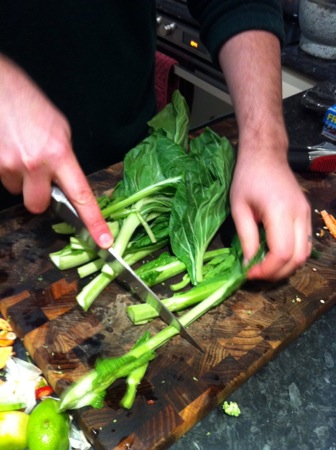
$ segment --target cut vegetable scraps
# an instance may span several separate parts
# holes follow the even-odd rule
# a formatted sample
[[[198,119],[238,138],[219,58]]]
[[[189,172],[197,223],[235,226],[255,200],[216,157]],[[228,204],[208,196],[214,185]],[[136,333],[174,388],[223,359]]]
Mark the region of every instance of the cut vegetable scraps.
[[[222,406],[224,413],[230,416],[238,417],[241,413],[240,409],[237,403],[232,401],[230,402],[224,401],[223,405]]]
[[[334,238],[336,239],[336,220],[334,216],[326,211],[327,210],[322,210],[320,213],[325,225]]]
[[[0,369],[3,369],[5,367],[8,360],[13,353],[13,344],[17,337],[12,328],[8,320],[3,319],[5,318],[0,318]]]
[[[102,359],[98,361],[93,369],[66,388],[61,395],[60,410],[75,409],[90,405],[95,408],[101,408],[108,388],[118,379],[130,377],[132,388],[136,387],[133,376],[141,380],[145,372],[145,367],[155,356],[155,350],[162,346],[180,332],[171,324],[151,337],[146,334],[136,343],[130,351],[119,357]],[[260,262],[264,257],[266,249],[265,237],[263,237],[260,248],[248,267],[243,266],[242,250],[238,238],[234,238],[232,245],[236,250],[237,257],[231,268],[230,275],[222,279],[219,287],[181,316],[179,321],[186,328],[210,310],[220,304],[246,281],[246,274],[251,266]],[[134,392],[132,392],[132,402],[121,405],[127,408],[132,406],[134,398]]]
[[[7,404],[7,410],[12,409],[24,409],[24,412],[28,413],[32,410],[36,403],[35,390],[41,379],[41,372],[39,368],[32,364],[15,357],[11,357],[7,362],[6,367],[6,381],[0,385],[0,405],[2,405],[3,411]]]

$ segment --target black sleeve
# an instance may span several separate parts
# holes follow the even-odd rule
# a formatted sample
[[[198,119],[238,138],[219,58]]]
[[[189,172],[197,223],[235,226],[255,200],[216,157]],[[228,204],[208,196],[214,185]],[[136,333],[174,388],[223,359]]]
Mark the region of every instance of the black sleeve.
[[[218,64],[218,53],[223,43],[235,35],[248,30],[263,30],[268,31],[276,35],[283,45],[284,39],[284,26],[282,9],[279,0],[188,0],[188,6],[190,11],[193,16],[200,24],[200,36],[202,41],[210,53],[215,64]]]

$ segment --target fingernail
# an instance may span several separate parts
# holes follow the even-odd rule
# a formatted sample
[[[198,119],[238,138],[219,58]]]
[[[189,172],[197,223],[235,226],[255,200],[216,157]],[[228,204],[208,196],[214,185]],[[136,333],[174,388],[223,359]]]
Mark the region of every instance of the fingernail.
[[[113,241],[112,236],[107,233],[103,233],[103,234],[99,236],[99,243],[101,247],[106,248],[110,247],[112,245]]]

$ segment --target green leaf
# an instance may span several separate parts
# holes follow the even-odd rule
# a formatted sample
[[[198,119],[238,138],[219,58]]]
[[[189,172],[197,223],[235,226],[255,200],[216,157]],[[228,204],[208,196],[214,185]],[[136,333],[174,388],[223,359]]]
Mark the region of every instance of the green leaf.
[[[151,119],[148,123],[152,130],[162,132],[170,139],[174,142],[182,146],[183,150],[187,148],[189,127],[189,108],[185,99],[180,93],[179,91],[175,91],[172,96],[171,103],[167,104],[158,114]]]
[[[229,192],[235,160],[233,150],[227,139],[223,139],[210,130],[208,130],[193,140],[190,146],[190,159],[186,167],[184,182],[179,184],[172,207],[170,225],[170,236],[172,249],[175,255],[186,265],[192,284],[196,284],[202,280],[202,264],[204,254],[209,244],[229,213]]]

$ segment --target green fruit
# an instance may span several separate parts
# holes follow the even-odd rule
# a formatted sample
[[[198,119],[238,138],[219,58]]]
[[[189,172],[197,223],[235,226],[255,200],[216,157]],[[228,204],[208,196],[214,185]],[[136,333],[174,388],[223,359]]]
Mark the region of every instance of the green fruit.
[[[25,450],[27,446],[27,427],[29,419],[29,415],[23,412],[17,411],[0,411],[0,450]]]
[[[70,420],[67,413],[58,411],[59,401],[51,398],[46,398],[35,407],[31,413],[28,424],[28,446],[29,450],[68,450],[69,443]]]

